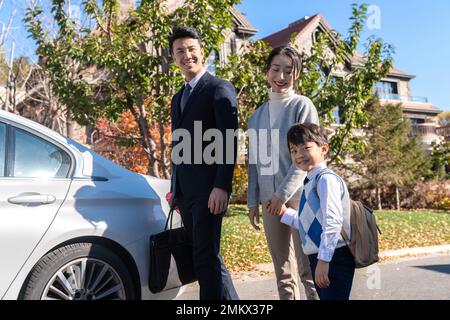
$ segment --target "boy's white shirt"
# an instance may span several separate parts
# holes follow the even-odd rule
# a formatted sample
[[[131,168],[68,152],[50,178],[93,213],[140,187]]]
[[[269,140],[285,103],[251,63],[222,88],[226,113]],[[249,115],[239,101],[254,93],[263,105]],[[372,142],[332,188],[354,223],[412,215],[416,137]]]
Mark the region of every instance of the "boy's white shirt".
[[[334,174],[324,174],[317,183],[317,190],[320,201],[320,205],[322,216],[322,230],[321,241],[318,255],[318,259],[326,262],[330,262],[334,253],[338,241],[341,233],[343,222],[343,210],[341,197],[344,191],[341,186],[341,182]],[[281,222],[299,231],[298,208],[297,210],[288,207],[281,219]],[[311,180],[315,179],[318,173],[322,170],[327,167],[325,162],[322,162],[312,169],[307,175],[308,179]]]

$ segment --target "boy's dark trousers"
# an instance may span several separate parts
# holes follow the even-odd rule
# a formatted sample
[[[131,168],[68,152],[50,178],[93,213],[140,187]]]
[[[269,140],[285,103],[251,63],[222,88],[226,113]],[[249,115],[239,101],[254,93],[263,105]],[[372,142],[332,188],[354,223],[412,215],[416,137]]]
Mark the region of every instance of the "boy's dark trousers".
[[[307,256],[309,259],[314,281],[320,300],[349,300],[355,269],[355,265],[353,257],[347,246],[345,246],[335,250],[334,254],[329,266],[329,273],[328,275],[330,283],[330,287],[323,289],[318,286],[315,281],[315,272],[318,260],[316,254]]]
[[[185,228],[192,237],[194,269],[200,286],[200,300],[239,300],[238,295],[233,285],[231,277],[228,271],[224,265],[220,253],[220,242],[222,221],[224,213],[217,215],[212,214],[208,207],[208,202],[209,196],[200,196],[198,197],[178,197],[177,202]]]

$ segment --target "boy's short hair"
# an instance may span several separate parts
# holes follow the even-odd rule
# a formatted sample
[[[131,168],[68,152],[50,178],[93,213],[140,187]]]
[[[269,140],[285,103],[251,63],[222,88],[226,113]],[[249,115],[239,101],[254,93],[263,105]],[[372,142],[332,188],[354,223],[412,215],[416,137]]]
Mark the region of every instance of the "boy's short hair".
[[[292,126],[289,130],[287,134],[287,138],[289,149],[290,151],[290,144],[296,145],[305,144],[309,142],[315,142],[318,146],[322,146],[328,143],[327,135],[325,129],[315,124],[311,123],[304,123],[300,124],[296,124]]]
[[[173,54],[173,44],[177,39],[190,38],[198,40],[201,48],[202,46],[202,39],[196,29],[189,27],[176,27],[172,30],[172,34],[169,37],[169,45],[170,53]]]

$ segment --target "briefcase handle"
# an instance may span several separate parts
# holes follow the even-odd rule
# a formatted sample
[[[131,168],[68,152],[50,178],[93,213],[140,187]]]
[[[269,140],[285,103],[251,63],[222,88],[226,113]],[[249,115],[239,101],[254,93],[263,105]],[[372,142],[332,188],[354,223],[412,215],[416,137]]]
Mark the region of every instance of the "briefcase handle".
[[[175,209],[171,207],[167,218],[164,230],[167,231],[168,229],[172,230],[173,222],[173,216]],[[181,225],[183,228],[183,221],[181,218]],[[170,226],[169,224],[170,221]]]

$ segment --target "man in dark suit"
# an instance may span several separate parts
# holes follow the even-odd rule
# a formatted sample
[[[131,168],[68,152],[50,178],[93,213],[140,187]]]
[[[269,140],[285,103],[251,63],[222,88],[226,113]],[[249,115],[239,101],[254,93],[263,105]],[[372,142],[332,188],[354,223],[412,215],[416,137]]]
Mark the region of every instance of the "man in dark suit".
[[[184,225],[190,235],[192,235],[194,267],[200,287],[200,300],[238,299],[233,283],[220,255],[220,242],[222,219],[227,209],[232,189],[232,180],[237,148],[237,141],[235,137],[231,138],[231,149],[227,147],[226,130],[237,130],[237,103],[235,89],[229,82],[221,80],[207,72],[203,65],[204,55],[201,38],[194,28],[175,28],[169,40],[170,50],[176,64],[180,69],[185,79],[185,85],[172,99],[172,174],[172,204],[179,207]],[[207,130],[222,134],[222,139],[215,141],[221,144],[215,151],[213,156],[217,161],[213,163],[206,159],[209,142],[203,141],[203,135]],[[183,136],[181,141],[176,140]]]

